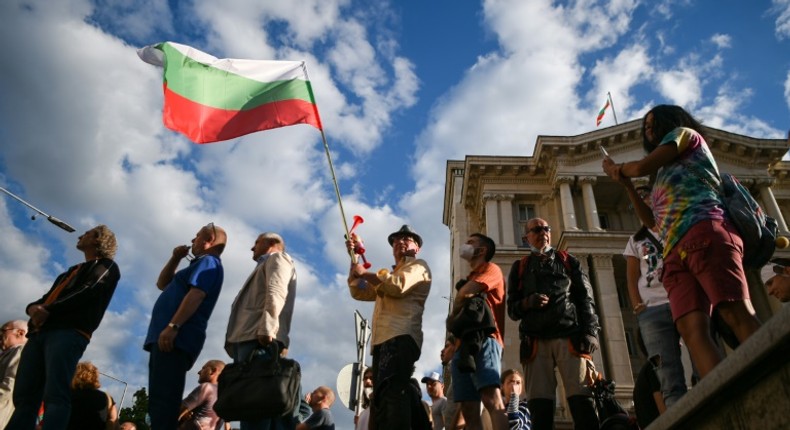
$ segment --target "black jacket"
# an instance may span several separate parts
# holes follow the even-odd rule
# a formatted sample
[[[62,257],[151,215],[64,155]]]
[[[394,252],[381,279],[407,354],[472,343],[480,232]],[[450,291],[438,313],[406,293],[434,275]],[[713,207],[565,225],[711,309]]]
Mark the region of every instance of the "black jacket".
[[[507,308],[509,317],[515,321],[520,321],[519,330],[522,339],[526,336],[548,339],[570,337],[583,334],[597,337],[600,328],[592,294],[592,290],[588,277],[582,270],[579,261],[574,257],[568,254],[569,271],[555,250],[551,250],[547,256],[531,255],[520,278],[519,273],[520,260],[516,261],[511,268],[508,279]],[[550,298],[547,306],[541,309],[522,310],[520,306],[523,299],[533,293],[545,294]]]
[[[73,266],[56,278],[50,290],[42,298],[29,304],[26,309],[33,305],[43,304],[59,283],[67,278],[74,270],[79,270],[61,292],[53,303],[45,306],[50,315],[40,329],[44,330],[65,329],[76,329],[88,335],[92,334],[99,325],[113,295],[120,276],[118,265],[111,259],[103,258],[97,260],[89,261],[77,266]]]
[[[485,294],[481,294],[465,300],[459,313],[448,318],[447,329],[461,341],[458,366],[462,373],[474,372],[476,367],[474,357],[481,348],[484,340],[491,334],[496,332],[496,323],[493,314],[486,300]]]

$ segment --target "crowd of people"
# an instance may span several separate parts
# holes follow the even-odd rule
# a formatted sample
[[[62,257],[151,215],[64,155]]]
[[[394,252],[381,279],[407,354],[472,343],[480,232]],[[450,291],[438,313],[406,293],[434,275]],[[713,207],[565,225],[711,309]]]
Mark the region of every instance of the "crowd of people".
[[[523,238],[529,249],[526,255],[512,264],[506,281],[500,266],[491,262],[497,252],[493,238],[473,232],[458,248],[458,255],[469,264],[468,274],[457,283],[441,360],[452,380],[445,387],[438,371],[422,379],[432,404],[425,403],[414,370],[423,349],[422,319],[433,278],[428,263],[418,256],[424,239],[408,224],[388,236],[395,265],[372,273],[356,259],[349,269],[348,286],[352,299],[374,302],[371,343],[372,366],[363,374],[365,410],[354,420],[357,430],[462,429],[477,430],[489,425],[493,430],[553,429],[557,402],[557,372],[576,429],[599,429],[599,420],[588,380],[593,354],[599,347],[600,326],[589,278],[573,254],[552,248],[552,227],[544,218],[529,219]],[[716,183],[720,174],[697,121],[680,107],[661,105],[650,110],[643,119],[645,159],[617,164],[607,156],[601,165],[606,174],[624,187],[644,227],[630,238],[626,250],[628,290],[649,361],[640,393],[655,401],[643,424],[675,403],[687,391],[680,355],[680,340],[688,347],[696,375],[704,378],[723,358],[711,330],[711,315],[715,310],[740,343],[761,327],[751,307],[742,259],[743,241],[728,219],[720,196],[695,178],[701,174]],[[5,372],[0,394],[0,426],[12,430],[35,429],[43,403],[43,429],[135,428],[134,422],[117,423],[119,413],[112,397],[99,390],[97,368],[90,363],[79,362],[112,297],[121,274],[113,259],[117,248],[114,233],[102,224],[80,235],[77,245],[85,260],[60,274],[45,295],[25,308],[29,321],[14,320],[4,324],[0,371]],[[212,409],[218,395],[217,384],[226,363],[209,359],[198,372],[198,386],[183,399],[187,375],[204,346],[208,323],[224,283],[221,257],[227,242],[227,232],[211,222],[198,230],[190,245],[176,245],[155,282],[161,292],[154,305],[143,348],[149,352],[148,412],[153,430],[230,428]],[[298,271],[279,233],[260,233],[251,249],[254,266],[232,304],[224,345],[233,364],[266,358],[267,353],[288,357]],[[241,430],[334,429],[330,408],[336,397],[331,388],[320,386],[299,400],[291,413],[241,423]],[[761,271],[769,293],[786,302],[790,297],[790,261],[773,261]],[[505,316],[518,322],[520,369],[502,370]],[[354,235],[345,242],[351,256],[362,247]],[[636,187],[631,178],[651,176],[649,187]]]

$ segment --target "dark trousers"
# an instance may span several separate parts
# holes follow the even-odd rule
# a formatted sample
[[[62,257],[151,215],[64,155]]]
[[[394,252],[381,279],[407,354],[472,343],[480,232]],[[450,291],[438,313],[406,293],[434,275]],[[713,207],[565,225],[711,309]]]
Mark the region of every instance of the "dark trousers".
[[[401,335],[373,347],[373,363],[372,367],[374,382],[374,395],[371,410],[371,417],[370,428],[377,430],[397,430],[410,429],[412,425],[412,417],[417,411],[411,410],[415,406],[413,391],[410,381],[414,368],[414,363],[419,359],[420,351],[414,339],[407,335]]]
[[[46,406],[44,414],[44,430],[66,429],[71,411],[71,382],[76,370],[76,366],[90,341],[74,329],[55,329],[42,331],[31,335],[21,353],[13,395],[15,410],[5,429],[12,430],[32,430],[35,426],[35,422],[39,408],[43,400]]]
[[[151,346],[149,361],[149,412],[152,430],[170,430],[178,428],[178,417],[185,386],[186,372],[192,367],[192,358],[185,352],[177,348],[170,352],[162,352],[154,342]]]

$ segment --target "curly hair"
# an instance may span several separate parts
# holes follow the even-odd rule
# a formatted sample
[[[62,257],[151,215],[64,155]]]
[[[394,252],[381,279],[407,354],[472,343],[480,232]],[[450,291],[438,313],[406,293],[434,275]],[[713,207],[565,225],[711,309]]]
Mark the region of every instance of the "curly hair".
[[[79,362],[77,365],[75,374],[72,381],[72,389],[97,389],[100,387],[99,376],[99,372],[96,366],[94,366],[91,362]]]
[[[704,135],[702,124],[680,106],[672,105],[657,105],[647,112],[643,118],[642,125],[643,146],[644,150],[648,153],[652,152],[658,145],[661,139],[668,133],[678,127],[685,127],[690,128]],[[654,142],[649,142],[645,134],[645,124],[647,118],[651,113],[653,117],[653,128]]]
[[[100,257],[105,258],[113,259],[117,250],[117,242],[114,233],[105,225],[100,225],[95,228],[98,234],[97,241],[97,253]]]

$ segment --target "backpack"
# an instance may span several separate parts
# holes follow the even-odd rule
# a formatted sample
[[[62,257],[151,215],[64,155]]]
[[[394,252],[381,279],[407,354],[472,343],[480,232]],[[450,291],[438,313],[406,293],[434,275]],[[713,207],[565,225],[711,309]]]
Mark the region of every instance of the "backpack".
[[[721,172],[719,186],[715,186],[710,181],[700,174],[692,164],[680,162],[690,170],[692,174],[704,183],[720,196],[729,219],[738,231],[743,243],[743,254],[742,263],[745,268],[760,268],[770,260],[776,248],[777,228],[777,221],[766,214],[747,189],[733,175]]]
[[[721,173],[721,190],[722,200],[731,221],[739,232],[743,242],[743,266],[757,268],[762,267],[772,256],[775,250],[777,233],[777,221],[766,214],[744,186],[733,175],[726,173]]]

